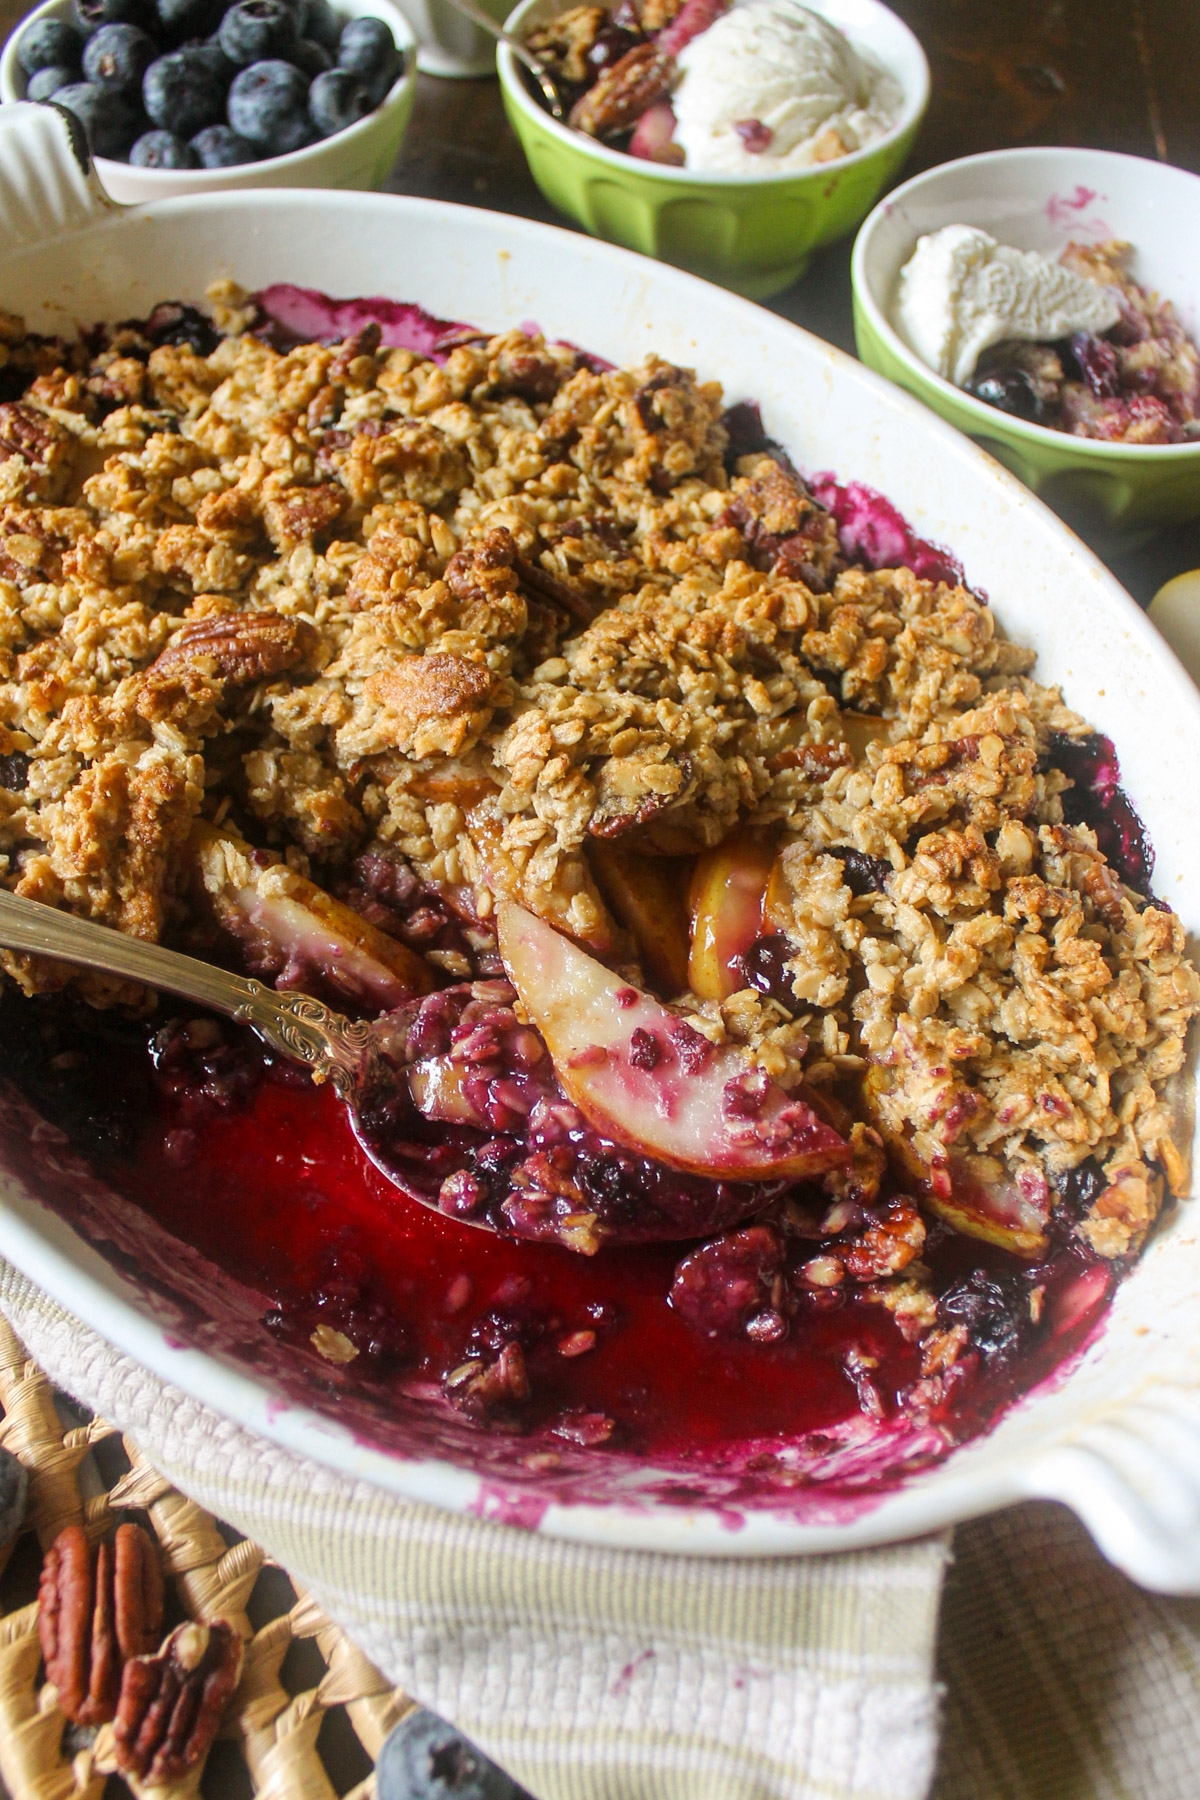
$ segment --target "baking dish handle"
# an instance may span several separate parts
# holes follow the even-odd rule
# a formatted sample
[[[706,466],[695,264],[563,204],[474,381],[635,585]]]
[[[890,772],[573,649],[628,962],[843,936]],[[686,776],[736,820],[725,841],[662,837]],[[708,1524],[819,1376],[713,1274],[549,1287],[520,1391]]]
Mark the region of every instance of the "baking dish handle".
[[[64,235],[119,209],[104,192],[91,165],[81,129],[64,111],[52,105],[17,102],[0,106],[0,262],[16,249]]]

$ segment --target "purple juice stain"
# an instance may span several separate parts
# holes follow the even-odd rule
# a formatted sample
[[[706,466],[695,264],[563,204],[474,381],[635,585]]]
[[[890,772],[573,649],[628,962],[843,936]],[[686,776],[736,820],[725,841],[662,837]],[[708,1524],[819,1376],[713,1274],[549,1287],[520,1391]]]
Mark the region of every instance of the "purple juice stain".
[[[1076,784],[1061,797],[1064,820],[1070,825],[1085,825],[1095,833],[1100,850],[1125,883],[1139,893],[1149,894],[1155,853],[1145,827],[1120,784],[1120,766],[1112,740],[1096,732],[1081,739],[1057,733],[1050,739],[1050,759]]]
[[[841,549],[848,560],[874,570],[904,566],[922,579],[949,585],[966,585],[961,564],[949,551],[917,536],[897,508],[890,501],[873,489],[859,482],[840,483],[829,471],[812,476],[808,486],[815,497],[830,510],[838,526]]]
[[[396,302],[379,296],[337,300],[319,291],[281,282],[260,290],[253,297],[263,317],[255,333],[281,352],[307,342],[339,343],[372,324],[380,325],[382,345],[387,348],[402,348],[442,364],[456,346],[485,336],[477,328],[437,317],[416,303]]]

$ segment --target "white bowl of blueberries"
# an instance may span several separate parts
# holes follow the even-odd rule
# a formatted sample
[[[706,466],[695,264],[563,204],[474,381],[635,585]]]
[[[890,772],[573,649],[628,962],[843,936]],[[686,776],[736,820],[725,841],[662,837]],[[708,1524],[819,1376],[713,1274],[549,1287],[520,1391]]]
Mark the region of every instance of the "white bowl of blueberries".
[[[130,203],[218,188],[302,186],[366,189],[380,186],[395,162],[414,100],[416,62],[414,34],[392,0],[47,0],[11,37],[0,57],[0,101],[39,100],[66,108],[84,128],[101,182],[115,201]]]

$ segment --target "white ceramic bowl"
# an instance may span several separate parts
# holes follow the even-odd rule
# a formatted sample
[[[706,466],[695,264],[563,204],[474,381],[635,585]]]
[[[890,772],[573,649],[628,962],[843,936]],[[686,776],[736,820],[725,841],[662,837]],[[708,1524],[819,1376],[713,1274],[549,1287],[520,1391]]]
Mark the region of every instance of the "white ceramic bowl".
[[[404,13],[390,0],[335,0],[335,10],[349,18],[372,16],[385,20],[406,60],[403,71],[379,107],[361,121],[334,136],[290,154],[222,170],[153,170],[106,158],[95,158],[95,167],[109,196],[120,203],[131,204],[212,191],[270,187],[321,187],[362,190],[380,187],[395,164],[414,103],[417,59],[417,39]],[[71,0],[45,0],[12,32],[0,55],[0,102],[9,103],[25,100],[27,79],[17,59],[17,43],[22,29],[34,19],[72,17]]]
[[[418,66],[424,72],[437,76],[459,79],[492,76],[495,70],[496,38],[475,24],[449,0],[405,0],[407,14],[415,30],[418,44]],[[496,19],[498,25],[503,24],[508,8],[508,0],[479,0],[485,10]]]
[[[1194,932],[1200,924],[1200,795],[1194,774],[1200,695],[1144,616],[1101,565],[1027,489],[934,414],[842,354],[766,311],[686,275],[579,236],[509,217],[412,199],[303,193],[212,195],[115,212],[72,162],[57,114],[31,106],[0,113],[0,306],[22,311],[36,331],[70,330],[78,321],[138,316],[163,297],[200,296],[214,274],[234,275],[252,288],[284,279],[348,294],[410,297],[441,316],[502,328],[527,320],[622,363],[652,350],[723,381],[729,400],[760,396],[767,427],[805,468],[843,471],[886,492],[926,537],[951,546],[1009,631],[1038,648],[1041,673],[1120,747],[1126,781],[1158,848],[1157,888]],[[660,1471],[644,1470],[602,1502],[548,1501],[530,1473],[511,1511],[545,1531],[594,1543],[729,1556],[821,1551],[896,1540],[1030,1496],[1056,1497],[1076,1509],[1110,1557],[1148,1586],[1200,1592],[1200,1246],[1191,1202],[1176,1209],[1121,1288],[1104,1330],[1073,1368],[1017,1404],[989,1434],[896,1488],[837,1505],[804,1491],[777,1511],[740,1509],[709,1483],[710,1506],[665,1495]],[[35,1181],[0,1172],[0,1252],[111,1341],[170,1381],[261,1435],[344,1472],[438,1506],[512,1516],[473,1452],[452,1460],[421,1449],[391,1455],[354,1436],[333,1412],[282,1401],[254,1366],[221,1348],[181,1348],[179,1328],[37,1196]],[[57,1157],[52,1134],[26,1134],[38,1157]],[[145,1266],[151,1241],[136,1213],[138,1261]]]
[[[1092,149],[1039,147],[984,153],[939,166],[910,178],[877,205],[859,230],[852,257],[856,337],[862,360],[912,392],[991,451],[1057,509],[1106,535],[1127,534],[1200,516],[1200,442],[1159,446],[1114,444],[1073,436],[999,412],[935,374],[904,342],[889,320],[900,270],[921,236],[953,223],[971,224],[1018,248],[1056,256],[1074,239],[1092,243],[1115,237],[1134,245],[1133,277],[1171,300],[1184,328],[1196,339],[1200,333],[1200,177],[1165,163]]]

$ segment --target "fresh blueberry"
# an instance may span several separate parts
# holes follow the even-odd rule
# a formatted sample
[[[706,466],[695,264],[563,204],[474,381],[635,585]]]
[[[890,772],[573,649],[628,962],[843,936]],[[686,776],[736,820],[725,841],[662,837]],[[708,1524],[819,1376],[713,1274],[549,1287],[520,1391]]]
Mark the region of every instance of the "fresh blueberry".
[[[125,97],[90,83],[77,82],[58,90],[53,101],[71,112],[83,128],[93,155],[113,159],[123,159],[139,130],[141,116]]]
[[[203,62],[208,67],[226,92],[237,70],[221,48],[218,36],[214,36],[202,44],[184,46],[197,63]]]
[[[297,40],[288,59],[312,80],[329,70],[332,66],[330,53],[312,39],[302,38]]]
[[[145,71],[158,53],[157,47],[149,36],[133,25],[118,23],[100,27],[87,42],[83,54],[83,72],[86,80],[106,89],[133,98],[138,95]]]
[[[169,42],[180,43],[184,40],[206,37],[219,26],[224,10],[221,0],[153,0],[158,21],[158,35]]]
[[[191,169],[199,166],[199,159],[190,146],[170,131],[157,129],[145,133],[136,140],[129,154],[129,161],[133,166],[157,169]]]
[[[298,39],[296,14],[286,0],[238,0],[224,16],[220,29],[220,45],[227,57],[240,67],[247,67],[257,62],[274,59],[289,60]]]
[[[78,68],[69,68],[57,65],[52,65],[41,69],[27,81],[26,95],[29,100],[39,102],[48,100],[61,89],[80,80]]]
[[[423,1708],[408,1713],[386,1740],[379,1755],[375,1772],[377,1800],[531,1800],[527,1793],[481,1751],[436,1715]]]
[[[190,147],[198,159],[200,166],[207,169],[217,169],[241,166],[255,161],[260,153],[228,125],[216,124],[204,128],[191,139]]]
[[[313,81],[308,100],[310,117],[321,137],[329,137],[355,123],[373,110],[371,96],[358,77],[344,69],[335,69],[319,75]]]
[[[153,0],[74,0],[73,10],[77,23],[86,37],[103,25],[114,23],[128,23],[152,33],[158,27]]]
[[[305,37],[314,40],[332,55],[337,51],[344,22],[334,10],[327,0],[309,0],[304,12],[302,32]]]
[[[8,1449],[0,1449],[0,1544],[7,1544],[16,1536],[25,1518],[28,1488],[27,1470]]]
[[[286,154],[312,141],[314,134],[307,108],[309,82],[299,70],[280,60],[264,60],[240,71],[229,90],[227,112],[228,122],[236,132],[255,146],[260,157]]]
[[[206,126],[220,121],[225,108],[225,92],[221,81],[214,73],[204,46],[168,53],[150,64],[143,79],[142,96],[146,112],[153,124],[187,139]]]
[[[362,17],[350,21],[341,32],[337,60],[338,66],[358,76],[370,95],[374,106],[380,105],[399,73],[401,63],[390,29],[383,20],[372,17]]]
[[[70,24],[60,20],[48,18],[34,21],[24,29],[17,41],[17,59],[25,73],[31,76],[43,69],[55,66],[78,67],[84,49],[84,35]]]

